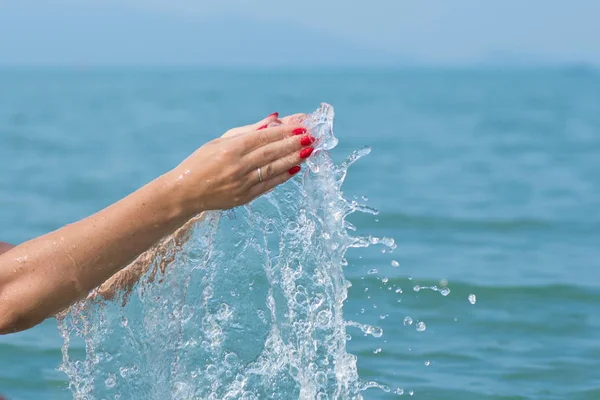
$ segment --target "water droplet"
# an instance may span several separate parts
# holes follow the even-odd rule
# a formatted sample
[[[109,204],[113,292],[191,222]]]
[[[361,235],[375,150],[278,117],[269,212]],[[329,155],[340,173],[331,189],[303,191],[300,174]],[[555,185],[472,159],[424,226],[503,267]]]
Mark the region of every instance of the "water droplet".
[[[381,314],[380,316],[380,320],[381,318],[382,320],[386,318],[387,316],[387,314]]]
[[[297,377],[299,373],[299,369],[294,365],[290,365],[289,369],[290,373],[291,376],[295,378]]]
[[[298,223],[291,221],[293,222],[289,222],[287,226],[288,230],[293,231],[297,230],[299,227]]]
[[[376,274],[378,273],[378,269],[375,268],[370,270],[369,269],[368,274]]]
[[[104,383],[105,383],[106,388],[111,389],[115,387],[116,383],[116,378],[114,374],[110,373]]]
[[[216,366],[211,364],[206,367],[206,374],[210,376],[214,376],[216,375],[218,371]]]
[[[401,290],[403,289],[399,288],[395,290],[395,293],[399,293],[400,294],[404,292]]]
[[[332,315],[331,311],[327,310],[322,310],[317,314],[316,319],[316,325],[321,328],[325,328],[329,326],[331,321]]]
[[[229,366],[233,366],[237,364],[238,358],[236,354],[232,352],[226,355],[224,359],[225,364]]]
[[[426,365],[424,366],[429,366],[431,364],[429,360],[428,360],[427,361],[426,360],[424,364]]]
[[[405,326],[409,326],[412,325],[413,321],[411,317],[410,316],[406,316],[403,321],[403,322]]]
[[[458,321],[458,317],[454,317],[454,321],[457,322]]]
[[[386,277],[384,277],[380,280],[385,284],[390,280]]]
[[[368,197],[364,195],[361,197],[363,201],[368,201]]]
[[[401,388],[399,387],[398,386],[394,392],[394,394],[401,395],[405,394],[404,393],[404,390]]]
[[[413,279],[411,275],[409,275],[408,278],[408,280],[412,280]]]
[[[379,328],[380,327],[368,326],[366,330],[365,329],[365,334],[369,334],[377,338],[382,336],[383,334],[383,329]]]
[[[417,323],[416,328],[417,331],[422,332],[426,330],[426,325],[423,321]]]
[[[474,294],[470,294],[468,297],[468,299],[471,304],[475,304],[476,302],[476,295]]]
[[[395,244],[395,240],[392,238],[386,237],[384,237],[380,239],[380,243],[384,245],[393,250],[394,249],[398,246]]]
[[[268,222],[265,227],[265,232],[268,234],[273,233],[275,230],[274,225],[272,223]]]
[[[319,385],[324,386],[327,382],[327,375],[322,371],[320,371],[316,373],[315,378],[316,381]]]
[[[412,396],[414,395],[414,391],[412,389],[410,392],[409,390],[409,395]]]
[[[419,292],[421,289],[422,288],[418,285],[415,285],[413,288],[413,289],[415,292]]]
[[[381,352],[382,350],[381,348],[377,348],[372,352],[375,354],[377,354]]]
[[[448,288],[442,288],[440,291],[440,293],[444,296],[446,296],[450,294],[450,289]]]
[[[396,268],[400,266],[399,265],[398,261],[394,260],[392,260],[391,263],[392,266]]]

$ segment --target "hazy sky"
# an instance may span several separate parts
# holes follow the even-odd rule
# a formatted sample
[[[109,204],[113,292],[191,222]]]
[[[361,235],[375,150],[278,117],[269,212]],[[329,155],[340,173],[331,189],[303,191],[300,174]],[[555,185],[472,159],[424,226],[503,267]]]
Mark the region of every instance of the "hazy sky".
[[[277,45],[265,59],[274,59],[273,53],[281,52],[282,63],[292,63],[299,46],[314,47],[322,37],[320,46],[331,46],[331,59],[346,62],[372,57],[383,62],[418,62],[447,64],[497,61],[586,62],[600,65],[600,0],[337,0],[306,0],[295,2],[262,0],[0,0],[0,64],[97,62],[102,63],[151,63],[169,58],[174,63],[200,63],[211,56],[216,63],[252,63],[260,59],[249,55],[260,51],[272,43]],[[315,53],[312,57],[326,57],[321,53]],[[193,50],[196,56],[183,55]]]

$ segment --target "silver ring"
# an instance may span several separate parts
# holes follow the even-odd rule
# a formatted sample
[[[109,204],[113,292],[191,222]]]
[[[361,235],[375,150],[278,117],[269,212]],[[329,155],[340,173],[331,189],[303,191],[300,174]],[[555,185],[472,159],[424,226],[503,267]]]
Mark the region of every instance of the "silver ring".
[[[257,170],[259,183],[264,181],[263,180],[263,179],[261,167],[258,167]]]

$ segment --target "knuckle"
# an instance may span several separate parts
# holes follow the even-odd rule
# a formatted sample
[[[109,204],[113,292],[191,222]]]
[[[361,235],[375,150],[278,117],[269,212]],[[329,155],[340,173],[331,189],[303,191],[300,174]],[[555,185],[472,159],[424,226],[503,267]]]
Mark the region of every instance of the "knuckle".
[[[237,180],[243,175],[245,171],[239,163],[235,163],[231,165],[230,164],[229,170],[230,176]]]
[[[215,156],[219,162],[223,162],[226,160],[230,158],[230,151],[227,149],[219,149]]]
[[[229,146],[224,146],[218,151],[218,156],[221,161],[226,163],[227,166],[239,167],[238,162],[240,156],[237,151],[233,148]]]
[[[222,138],[216,138],[209,142],[210,145],[217,147],[222,145],[224,141],[224,139]]]
[[[275,171],[274,172],[274,167],[273,163],[268,163],[264,168],[264,172],[265,176],[267,179],[273,176]]]
[[[287,139],[286,148],[288,152],[292,152],[298,149],[302,148],[301,140],[299,136],[294,136]]]
[[[264,130],[261,130],[259,133],[257,141],[262,145],[269,143],[269,138],[267,134]]]
[[[286,167],[286,169],[288,169],[294,166],[299,164],[301,161],[301,160],[298,154],[295,153],[285,157],[283,161]]]
[[[273,149],[269,147],[263,147],[261,154],[263,158],[264,159],[268,160],[272,158],[274,154]]]
[[[227,137],[231,136],[235,133],[235,129],[229,129],[229,130],[225,132],[222,136],[223,137]]]

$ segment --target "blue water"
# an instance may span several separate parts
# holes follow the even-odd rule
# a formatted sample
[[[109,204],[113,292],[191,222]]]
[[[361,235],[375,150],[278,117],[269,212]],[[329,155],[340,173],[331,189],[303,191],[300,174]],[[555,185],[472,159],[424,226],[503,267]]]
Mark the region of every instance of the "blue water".
[[[552,68],[548,70],[451,70],[287,72],[145,71],[0,71],[0,240],[18,243],[88,215],[112,203],[172,167],[204,142],[232,127],[257,120],[270,113],[310,112],[323,100],[336,107],[335,132],[340,141],[330,156],[340,162],[352,151],[368,144],[374,151],[352,166],[343,188],[345,196],[379,209],[379,215],[354,214],[348,218],[363,233],[395,238],[398,247],[390,254],[378,246],[349,250],[345,275],[353,284],[343,311],[346,319],[380,326],[385,333],[379,338],[364,336],[359,329],[348,327],[347,352],[357,355],[360,378],[390,386],[390,393],[374,388],[363,392],[365,399],[396,398],[397,387],[422,399],[600,399],[600,341],[598,337],[600,290],[600,206],[600,73]],[[63,342],[53,319],[30,331],[0,338],[0,392],[11,399],[70,399],[66,375],[57,371]],[[446,284],[451,291],[447,296],[431,290],[414,291],[414,287]],[[425,322],[426,330],[417,331],[418,322]],[[468,301],[471,294],[477,295],[475,305]],[[415,322],[404,325],[407,315]]]

